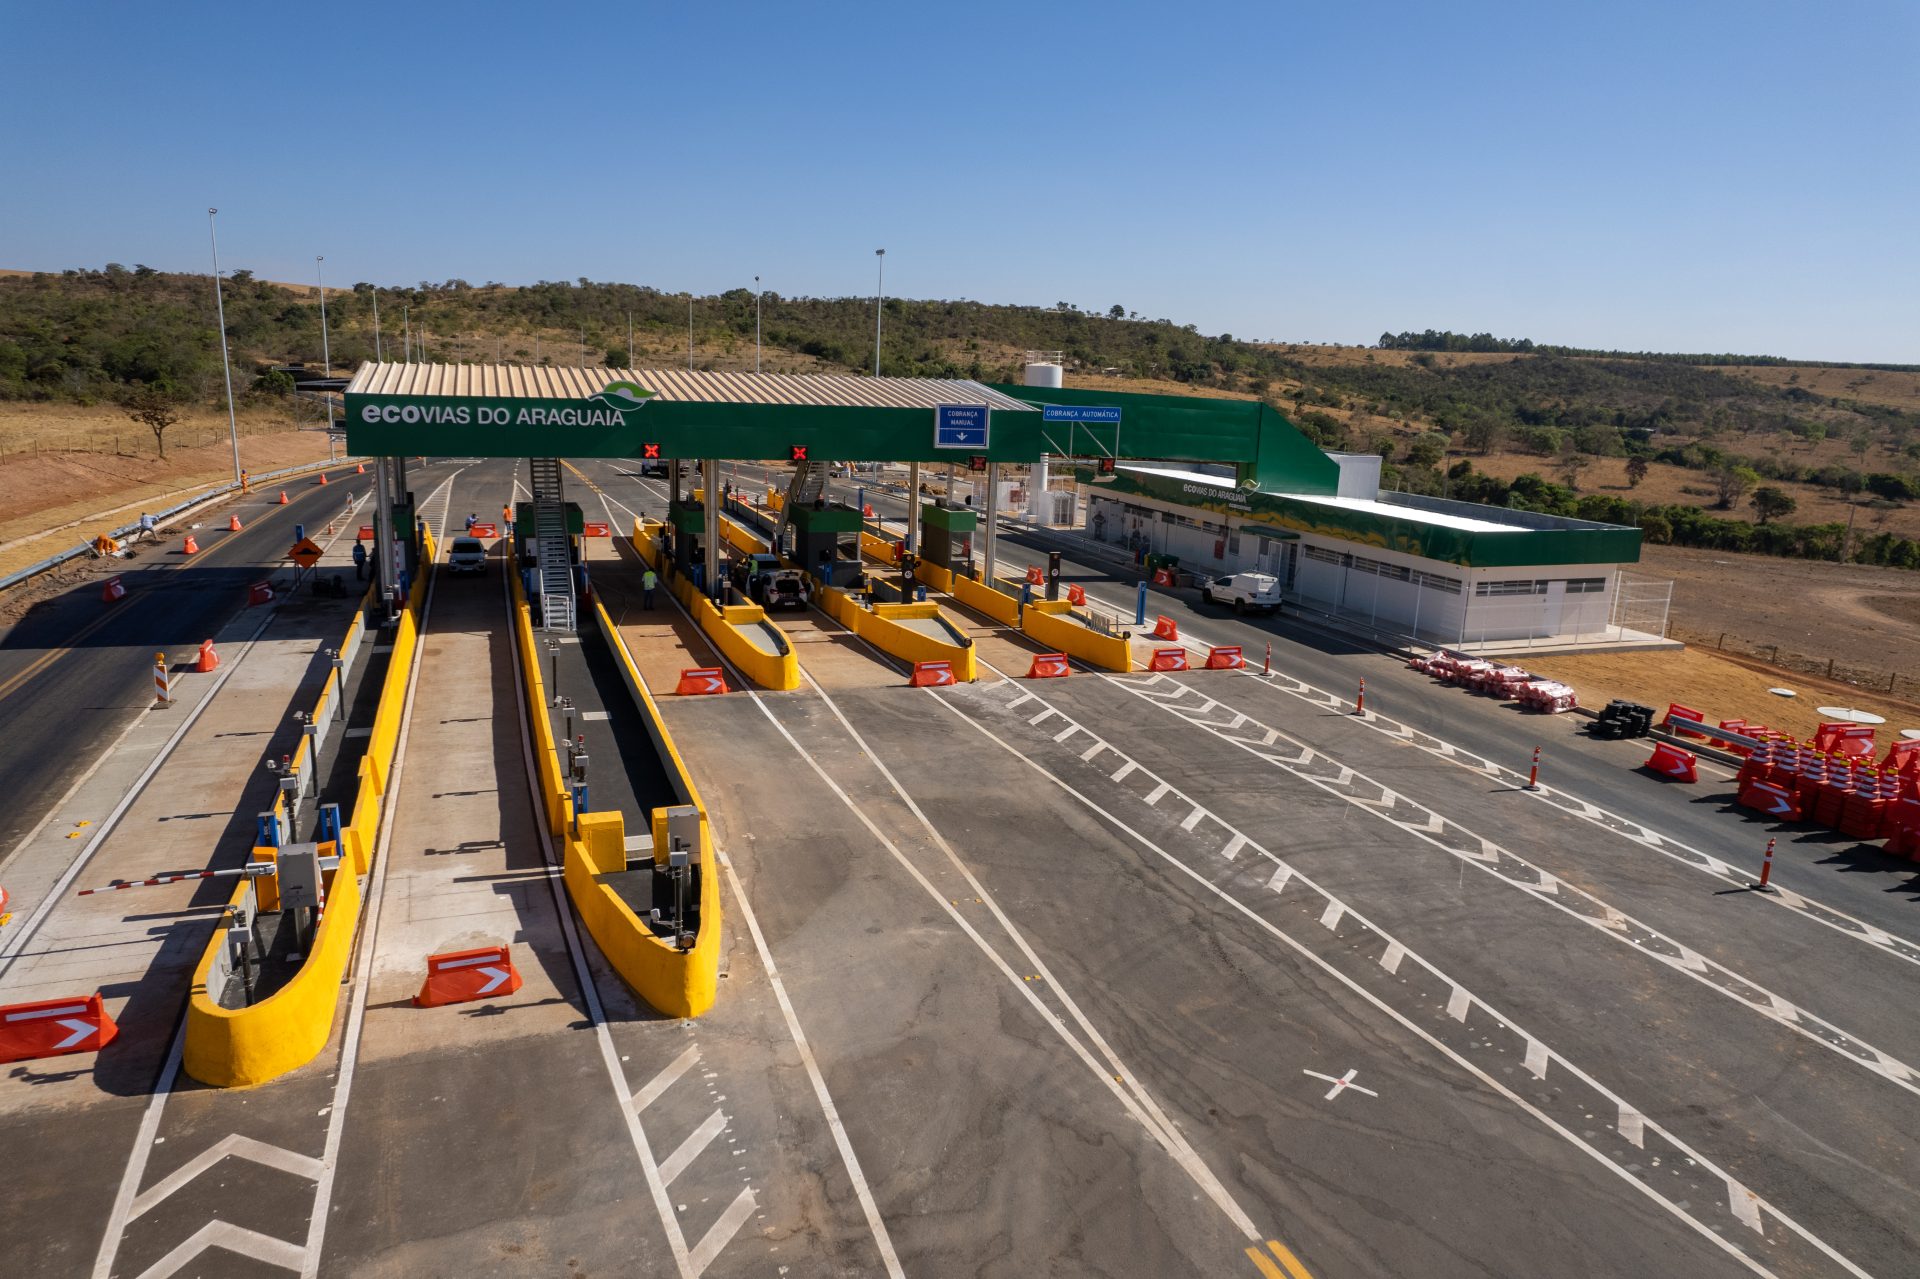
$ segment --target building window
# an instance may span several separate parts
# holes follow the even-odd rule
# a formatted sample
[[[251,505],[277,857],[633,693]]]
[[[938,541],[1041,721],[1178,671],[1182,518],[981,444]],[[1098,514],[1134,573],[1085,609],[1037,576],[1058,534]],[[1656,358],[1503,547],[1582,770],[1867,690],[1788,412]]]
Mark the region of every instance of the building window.
[[[1458,595],[1462,590],[1462,584],[1460,580],[1417,571],[1412,574],[1414,580],[1418,585],[1446,593]]]
[[[1320,562],[1341,565],[1350,562],[1351,557],[1314,545],[1309,544],[1304,547],[1303,552],[1306,558]]]
[[[1567,594],[1596,593],[1603,593],[1606,588],[1606,578],[1589,578],[1587,579],[1571,579],[1567,581],[1565,588]]]
[[[1548,586],[1547,581],[1512,580],[1475,583],[1475,597],[1504,597],[1537,594],[1545,594]]]
[[[1231,529],[1228,535],[1228,553],[1236,556],[1241,553],[1241,537],[1238,529]]]

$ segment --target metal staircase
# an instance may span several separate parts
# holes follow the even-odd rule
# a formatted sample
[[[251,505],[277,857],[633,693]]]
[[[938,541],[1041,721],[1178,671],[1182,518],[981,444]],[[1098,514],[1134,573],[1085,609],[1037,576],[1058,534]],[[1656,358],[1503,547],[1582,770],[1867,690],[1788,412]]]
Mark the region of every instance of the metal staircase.
[[[560,463],[557,458],[535,458],[529,460],[533,503],[536,559],[541,592],[541,625],[543,630],[572,632],[575,628],[574,576]]]
[[[828,463],[807,461],[796,464],[793,477],[780,513],[780,521],[774,533],[774,544],[781,554],[792,555],[793,545],[789,530],[792,511],[810,506],[825,494],[829,470]]]

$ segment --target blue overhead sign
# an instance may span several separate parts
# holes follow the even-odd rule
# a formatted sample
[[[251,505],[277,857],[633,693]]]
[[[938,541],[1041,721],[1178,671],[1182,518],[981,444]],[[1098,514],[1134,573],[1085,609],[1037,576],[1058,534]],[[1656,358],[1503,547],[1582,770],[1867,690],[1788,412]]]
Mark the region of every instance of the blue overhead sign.
[[[1122,418],[1122,409],[1118,407],[1094,406],[1047,405],[1043,407],[1043,421],[1119,425]]]
[[[989,407],[984,405],[942,405],[935,408],[935,448],[967,449],[984,450],[989,446]]]

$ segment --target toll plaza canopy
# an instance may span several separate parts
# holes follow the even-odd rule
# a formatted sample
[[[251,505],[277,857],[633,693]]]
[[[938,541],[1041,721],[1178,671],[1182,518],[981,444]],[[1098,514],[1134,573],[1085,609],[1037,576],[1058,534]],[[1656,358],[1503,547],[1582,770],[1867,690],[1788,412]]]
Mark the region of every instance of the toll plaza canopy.
[[[348,448],[366,456],[445,455],[849,461],[1035,462],[1044,455],[1154,459],[1237,464],[1244,482],[1296,492],[1334,494],[1339,467],[1270,405],[1249,401],[990,384],[975,381],[638,369],[576,369],[536,366],[367,363],[358,369],[344,392]]]

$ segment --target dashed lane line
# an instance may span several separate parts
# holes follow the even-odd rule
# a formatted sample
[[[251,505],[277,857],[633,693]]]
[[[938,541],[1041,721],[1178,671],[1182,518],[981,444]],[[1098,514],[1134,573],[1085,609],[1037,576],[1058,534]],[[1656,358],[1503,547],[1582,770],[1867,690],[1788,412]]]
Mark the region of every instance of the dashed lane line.
[[[1000,684],[924,692],[1095,815],[1139,844],[1578,1149],[1630,1184],[1758,1275],[1771,1275],[1783,1249],[1803,1245],[1847,1275],[1865,1279],[1866,1272],[1602,1084],[1559,1052],[1248,835],[1209,810],[1188,839],[1192,857],[1176,853],[990,727],[971,707],[1002,717],[1008,732],[1025,732],[1040,750],[1056,748],[1095,785],[1110,785],[1110,757],[1132,763],[1131,784],[1112,787],[1177,832],[1180,825],[1161,806],[1184,812],[1202,805],[1033,692],[1010,680]],[[1524,1061],[1530,1078],[1543,1083],[1550,1072],[1559,1085],[1536,1104],[1466,1056],[1487,1049]],[[1546,1109],[1551,1105],[1574,1124],[1586,1120],[1613,1127],[1622,1148],[1611,1154]],[[1725,1192],[1713,1197],[1727,1216],[1717,1221],[1693,1195],[1701,1176],[1722,1184]],[[1057,727],[1071,723],[1102,751],[1085,760],[1076,741],[1055,745]],[[1273,867],[1271,876],[1251,875],[1220,854],[1228,847]],[[1277,908],[1289,911],[1289,919],[1325,935],[1318,946],[1267,916]],[[1043,728],[1032,724],[1026,709],[1036,703],[1051,711]],[[1375,969],[1395,979],[1385,986],[1365,975]],[[1730,1236],[1725,1226],[1737,1223],[1752,1239]],[[1214,881],[1225,867],[1228,888]],[[1817,1260],[1801,1251],[1795,1263]]]
[[[1193,686],[1157,674],[1150,680],[1110,677],[1109,682],[1287,773],[1372,814],[1502,882],[1636,950],[1709,989],[1868,1070],[1908,1092],[1920,1097],[1920,1071],[1775,993],[1482,836],[1289,734],[1234,711]],[[1233,719],[1215,718],[1224,709]]]
[[[1510,785],[1522,793],[1731,886],[1745,888],[1752,883],[1751,867],[1740,867],[1568,791],[1543,783],[1533,790],[1526,789],[1524,775],[1437,736],[1369,710],[1349,718],[1394,740],[1404,742],[1475,774]],[[1764,900],[1773,906],[1790,910],[1905,962],[1920,965],[1920,943],[1893,933],[1775,882]],[[1244,669],[1243,677],[1323,709],[1345,711],[1352,702],[1276,668],[1270,676]],[[1198,645],[1211,642],[1188,630],[1187,637]]]
[[[1248,1215],[1136,1078],[1055,980],[1035,983],[1023,976],[906,854],[797,740],[748,679],[728,665],[740,687],[796,754],[981,953],[1104,1087],[1247,1239],[1258,1242],[1262,1236]],[[951,858],[1033,968],[1027,971],[1044,974],[1048,971],[993,898],[964,865],[823,689],[808,676],[809,682],[865,756],[879,769],[935,842]],[[1035,985],[1043,986],[1060,999],[1106,1060],[1104,1065],[1039,995]],[[597,489],[602,499],[636,516],[633,509]]]

